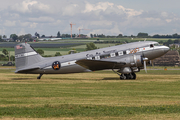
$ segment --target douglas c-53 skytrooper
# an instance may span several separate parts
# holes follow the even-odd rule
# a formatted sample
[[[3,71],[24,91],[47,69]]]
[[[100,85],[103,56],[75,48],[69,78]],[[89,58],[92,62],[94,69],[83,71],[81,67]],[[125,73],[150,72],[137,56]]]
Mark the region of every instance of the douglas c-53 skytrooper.
[[[166,46],[159,45],[158,42],[150,41],[143,41],[141,42],[136,42],[110,47],[99,49],[84,52],[73,54],[56,57],[53,57],[45,58],[39,55],[30,45],[26,43],[22,43],[15,46],[16,73],[33,74],[40,74],[37,78],[37,80],[41,78],[43,74],[61,74],[74,73],[87,72],[107,69],[111,69],[120,76],[120,79],[136,79],[136,75],[135,72],[139,72],[141,68],[146,70],[146,62],[147,62],[163,55],[169,51],[169,48]]]

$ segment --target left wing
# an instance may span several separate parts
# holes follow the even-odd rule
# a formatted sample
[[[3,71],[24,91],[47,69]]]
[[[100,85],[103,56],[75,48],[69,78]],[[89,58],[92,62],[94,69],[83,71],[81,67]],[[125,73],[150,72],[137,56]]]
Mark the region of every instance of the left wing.
[[[111,69],[113,69],[117,67],[118,65],[118,67],[122,66],[126,64],[125,62],[121,62],[107,61],[93,60],[81,59],[83,60],[79,60],[75,63],[85,68],[93,71],[96,70]]]

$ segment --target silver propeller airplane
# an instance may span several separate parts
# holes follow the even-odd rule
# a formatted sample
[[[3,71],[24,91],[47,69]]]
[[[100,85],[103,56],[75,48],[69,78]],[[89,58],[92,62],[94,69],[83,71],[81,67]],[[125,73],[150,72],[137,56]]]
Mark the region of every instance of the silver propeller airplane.
[[[45,58],[38,54],[29,44],[25,43],[21,43],[15,46],[15,55],[16,69],[15,73],[34,74],[40,74],[37,78],[37,79],[41,79],[42,75],[45,74],[61,74],[74,73],[87,72],[107,69],[111,69],[120,76],[120,79],[136,79],[136,75],[135,72],[139,72],[141,69],[145,69],[146,72],[146,63],[154,59],[163,55],[169,51],[169,47],[160,45],[159,46],[158,42],[150,41],[143,41],[141,42],[136,42],[110,47],[93,50],[79,53],[61,56]],[[114,70],[116,69],[117,71]]]

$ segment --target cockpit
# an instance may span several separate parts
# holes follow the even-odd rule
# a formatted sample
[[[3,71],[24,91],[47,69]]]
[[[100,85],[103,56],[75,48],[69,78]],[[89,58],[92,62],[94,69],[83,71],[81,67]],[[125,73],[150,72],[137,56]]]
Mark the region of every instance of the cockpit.
[[[150,44],[150,48],[153,48],[155,46],[160,46],[159,43],[154,43],[156,44]]]

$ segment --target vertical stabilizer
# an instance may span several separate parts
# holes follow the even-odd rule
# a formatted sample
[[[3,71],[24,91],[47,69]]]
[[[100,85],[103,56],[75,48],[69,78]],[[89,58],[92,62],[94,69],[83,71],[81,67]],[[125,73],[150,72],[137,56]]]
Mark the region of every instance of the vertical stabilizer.
[[[15,46],[15,55],[16,71],[17,71],[21,69],[26,68],[29,66],[31,66],[36,63],[41,62],[43,59],[43,57],[36,52],[29,44],[25,43],[22,43]]]

